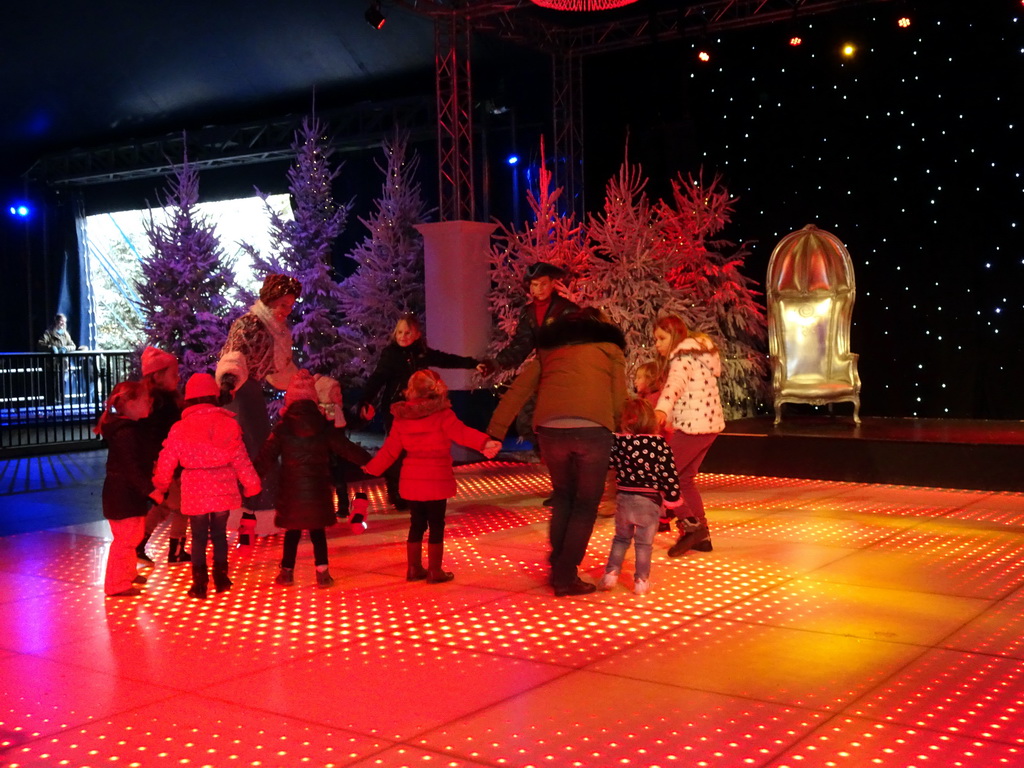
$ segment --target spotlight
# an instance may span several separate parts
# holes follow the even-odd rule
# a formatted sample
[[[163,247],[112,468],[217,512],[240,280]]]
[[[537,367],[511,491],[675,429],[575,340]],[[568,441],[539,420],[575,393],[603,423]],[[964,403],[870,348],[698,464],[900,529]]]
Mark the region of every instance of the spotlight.
[[[856,46],[852,43],[844,44],[841,50],[842,55],[846,58],[852,58],[856,54],[857,50]]]
[[[364,14],[364,18],[369,25],[378,30],[382,28],[385,23],[386,19],[383,13],[379,2],[373,2],[367,9]]]
[[[904,14],[900,16],[897,20],[897,25],[901,28],[905,29],[911,27],[912,21],[909,16]]]
[[[20,218],[28,218],[31,213],[31,208],[27,205],[23,203],[17,203],[9,207],[9,211],[10,215]]]
[[[518,156],[512,153],[507,159],[508,165],[516,165],[519,160]]]
[[[709,51],[705,48],[698,49],[697,58],[700,62],[706,63],[711,60],[711,55]]]
[[[798,47],[802,45],[803,39],[798,35],[792,35],[789,40],[789,45],[792,47]]]

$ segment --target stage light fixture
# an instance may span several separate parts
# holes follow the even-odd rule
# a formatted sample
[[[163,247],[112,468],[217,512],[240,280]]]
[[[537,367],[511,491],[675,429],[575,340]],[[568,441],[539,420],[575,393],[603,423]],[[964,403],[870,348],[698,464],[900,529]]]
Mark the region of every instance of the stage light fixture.
[[[789,42],[790,47],[798,47],[802,45],[803,41],[801,36],[795,34],[790,37]]]
[[[508,165],[516,165],[519,161],[518,155],[512,154],[507,159]]]
[[[364,14],[364,18],[369,25],[378,30],[382,28],[386,21],[379,2],[373,2],[367,9]]]
[[[903,14],[897,20],[897,25],[901,28],[905,29],[911,27],[912,21],[909,15]]]
[[[710,51],[706,48],[698,48],[697,58],[700,62],[707,63],[711,60],[711,55]]]
[[[856,54],[857,50],[856,46],[851,43],[847,43],[842,46],[841,52],[844,58],[852,58]]]
[[[31,213],[31,208],[27,205],[23,203],[17,203],[9,207],[9,211],[10,215],[20,218],[28,218]]]

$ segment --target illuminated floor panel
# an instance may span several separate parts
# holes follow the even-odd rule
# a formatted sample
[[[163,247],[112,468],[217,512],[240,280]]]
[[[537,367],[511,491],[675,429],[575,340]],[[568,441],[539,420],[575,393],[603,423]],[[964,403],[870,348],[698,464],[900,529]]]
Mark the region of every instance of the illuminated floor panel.
[[[944,768],[1011,768],[1024,764],[1024,750],[1004,744],[949,735],[923,729],[884,724],[858,718],[842,717],[831,721],[817,730],[777,760],[767,764],[768,768],[899,768],[934,766]]]
[[[370,642],[348,644],[321,654],[204,689],[204,695],[250,706],[257,701],[259,709],[385,739],[404,740],[531,688],[566,672],[560,667],[441,648],[435,645],[409,643],[396,638],[374,639]]]
[[[423,736],[419,743],[448,753],[483,760],[492,765],[539,766],[719,766],[723,768],[759,764],[821,723],[827,717],[823,713],[756,701],[747,701],[700,691],[682,691],[670,685],[585,672],[578,672]]]
[[[982,598],[998,598],[1006,595],[1024,581],[1024,534],[1017,531],[981,529],[968,530],[961,521],[955,524],[937,522],[920,524],[817,571],[816,578],[870,586],[890,587]]]
[[[937,649],[930,651],[879,689],[848,709],[848,714],[967,736],[1008,742],[1024,747],[1024,660],[984,656]]]
[[[847,585],[799,578],[720,611],[719,615],[732,619],[861,638],[924,645],[933,645],[981,614],[992,603],[985,600]]]
[[[924,649],[916,646],[867,640],[846,636],[735,622],[711,618],[698,620],[632,647],[612,658],[596,662],[589,669],[651,681],[814,709],[835,710],[849,703],[920,655]]]
[[[105,599],[101,587],[110,531],[99,517],[96,478],[12,496],[9,503],[44,508],[94,506],[93,520],[51,531],[0,537],[0,753],[6,766],[394,766],[795,766],[1024,765],[1024,495],[702,474],[715,551],[668,559],[675,532],[656,536],[650,594],[634,596],[632,550],[613,591],[556,599],[547,585],[547,477],[542,466],[492,462],[456,470],[461,496],[451,503],[444,564],[457,578],[439,586],[405,581],[407,515],[387,507],[380,481],[365,484],[372,505],[366,530],[342,523],[327,531],[334,588],[317,589],[309,539],[300,544],[294,587],[275,586],[283,541],[264,512],[255,547],[230,550],[232,589],[200,603],[187,597],[190,569],[166,564],[167,533],[160,529],[148,545],[156,566],[139,569],[149,579],[140,598]],[[581,571],[587,580],[601,577],[614,529],[613,518],[599,518]]]
[[[1019,591],[996,604],[958,632],[947,639],[942,645],[949,648],[969,652],[1007,656],[1024,660],[1024,589]]]
[[[54,765],[95,766],[111,764],[110,755],[119,755],[124,764],[139,766],[221,766],[240,765],[291,766],[311,765],[326,768],[351,765],[353,760],[379,751],[391,742],[336,729],[330,729],[306,722],[191,695],[181,695],[164,702],[95,722],[79,729],[71,729],[11,751],[8,755],[11,768],[34,765]]]

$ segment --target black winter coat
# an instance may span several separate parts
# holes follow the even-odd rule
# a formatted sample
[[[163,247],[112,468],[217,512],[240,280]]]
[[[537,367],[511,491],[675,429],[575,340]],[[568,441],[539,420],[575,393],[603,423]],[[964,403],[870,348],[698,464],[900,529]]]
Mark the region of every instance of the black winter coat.
[[[495,361],[501,369],[517,369],[537,346],[537,334],[542,325],[547,326],[564,315],[580,309],[578,305],[557,293],[553,293],[542,324],[538,324],[534,305],[532,301],[522,308],[515,334],[507,347],[496,354]]]
[[[403,393],[412,374],[417,371],[429,368],[460,369],[473,369],[481,362],[473,358],[439,351],[428,347],[422,337],[406,347],[402,347],[393,341],[384,348],[374,371],[367,381],[364,391],[361,406],[366,404],[377,405],[378,399],[386,421],[390,424],[390,405],[403,399]]]
[[[262,477],[280,456],[281,461],[280,488],[276,506],[275,525],[286,530],[308,530],[328,527],[336,522],[333,502],[333,486],[330,468],[331,453],[361,467],[370,460],[370,455],[362,448],[349,440],[341,429],[328,422],[313,401],[301,400],[287,407],[259,454],[255,467]]]
[[[151,430],[140,420],[136,421],[122,418],[111,418],[103,426],[102,435],[107,445],[106,475],[102,491],[102,506],[104,519],[118,520],[147,515],[150,505],[149,494],[152,490],[153,456],[159,452],[160,442],[154,439]]]

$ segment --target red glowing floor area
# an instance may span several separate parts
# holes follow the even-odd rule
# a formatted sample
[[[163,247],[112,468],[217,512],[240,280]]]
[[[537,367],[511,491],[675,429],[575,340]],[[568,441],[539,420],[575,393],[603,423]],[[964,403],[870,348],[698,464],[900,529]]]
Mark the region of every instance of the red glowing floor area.
[[[372,509],[365,531],[341,522],[328,531],[333,588],[317,589],[311,547],[303,538],[293,587],[275,586],[283,537],[262,517],[255,547],[231,550],[232,590],[201,601],[188,598],[189,567],[166,564],[166,534],[160,530],[148,546],[156,561],[139,598],[104,598],[102,579],[110,533],[99,517],[98,478],[85,476],[9,489],[2,505],[47,514],[64,505],[92,521],[0,537],[0,761],[8,766],[582,766],[609,767],[1024,766],[1024,495],[727,475],[700,475],[715,550],[668,559],[672,533],[658,534],[649,594],[632,593],[632,551],[615,590],[557,599],[546,585],[548,478],[540,465],[489,463],[458,468],[459,494],[449,507],[445,562],[456,580],[438,585],[404,581],[407,515],[384,508],[381,485],[368,486]],[[583,567],[585,579],[596,581],[602,574],[614,529],[612,517],[599,517]]]

